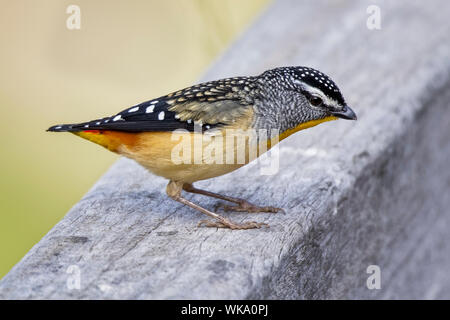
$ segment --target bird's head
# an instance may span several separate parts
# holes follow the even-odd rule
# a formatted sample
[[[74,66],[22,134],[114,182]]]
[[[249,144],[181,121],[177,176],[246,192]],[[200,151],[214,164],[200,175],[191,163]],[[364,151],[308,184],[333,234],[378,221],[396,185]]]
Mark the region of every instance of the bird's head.
[[[340,118],[350,120],[356,120],[357,118],[354,112],[346,103],[338,87],[328,76],[321,72],[312,68],[306,67],[282,67],[266,71],[259,76],[259,84],[265,87],[263,91],[264,95],[261,100],[261,109],[272,110],[276,110],[272,121],[283,131],[301,129],[315,125],[324,121]],[[270,106],[266,109],[263,105]]]

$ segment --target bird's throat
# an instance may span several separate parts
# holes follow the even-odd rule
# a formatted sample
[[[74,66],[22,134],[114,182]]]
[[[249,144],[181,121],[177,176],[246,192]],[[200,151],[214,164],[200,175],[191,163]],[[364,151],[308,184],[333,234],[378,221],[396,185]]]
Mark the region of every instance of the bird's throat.
[[[329,116],[321,119],[315,120],[314,120],[302,123],[293,128],[287,130],[281,133],[277,138],[278,138],[278,142],[301,130],[307,129],[315,126],[324,122],[335,120],[339,119],[338,118],[334,116]],[[272,139],[272,143],[269,144],[272,146],[277,143]]]

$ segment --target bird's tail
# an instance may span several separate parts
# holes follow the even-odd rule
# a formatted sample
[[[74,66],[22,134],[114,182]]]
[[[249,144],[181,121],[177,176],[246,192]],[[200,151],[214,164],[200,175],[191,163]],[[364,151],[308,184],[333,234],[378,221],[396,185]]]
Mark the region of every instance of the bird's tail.
[[[83,131],[82,126],[78,126],[82,124],[61,124],[63,125],[59,125],[51,126],[51,127],[47,129],[47,131],[52,132],[68,132]]]
[[[71,124],[63,124],[51,126],[51,127],[47,129],[47,131],[54,132],[79,132],[87,130],[91,130],[93,129],[98,130],[107,129],[105,125],[106,123],[110,121],[110,116],[109,118],[105,118],[96,120],[94,120],[87,122]]]

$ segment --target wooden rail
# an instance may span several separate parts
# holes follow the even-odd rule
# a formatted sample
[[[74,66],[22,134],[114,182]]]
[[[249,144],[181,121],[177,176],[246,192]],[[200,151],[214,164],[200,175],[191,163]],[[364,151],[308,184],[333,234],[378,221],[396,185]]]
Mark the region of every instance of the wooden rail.
[[[348,102],[358,114],[358,122],[340,121],[327,124],[296,134],[280,144],[280,171],[272,176],[262,176],[256,166],[247,166],[228,175],[197,184],[209,190],[246,198],[255,203],[284,207],[287,214],[263,214],[253,215],[230,213],[236,221],[251,219],[271,224],[269,229],[237,231],[196,227],[200,214],[168,199],[164,193],[166,181],[151,175],[131,160],[120,159],[67,214],[0,282],[0,299],[71,299],[137,299],[346,298],[450,298],[450,191],[450,76],[450,38],[450,1],[374,1],[381,11],[381,30],[368,30],[366,23],[370,15],[366,10],[370,3],[359,1],[286,1],[276,1],[215,63],[203,80],[238,75],[257,74],[274,66],[289,65],[312,66],[329,74],[340,86]],[[380,289],[369,289],[366,282],[376,268],[381,272]],[[212,209],[216,201],[201,196],[191,197]]]

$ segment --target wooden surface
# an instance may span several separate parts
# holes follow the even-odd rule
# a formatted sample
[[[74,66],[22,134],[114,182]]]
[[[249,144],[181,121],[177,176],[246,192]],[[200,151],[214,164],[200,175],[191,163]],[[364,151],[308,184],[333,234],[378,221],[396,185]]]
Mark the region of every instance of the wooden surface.
[[[167,198],[164,193],[166,181],[150,174],[131,160],[120,159],[72,209],[0,282],[0,298],[115,299],[141,299],[340,298],[450,298],[450,234],[450,173],[448,169],[450,125],[450,24],[448,16],[450,1],[375,1],[381,10],[381,30],[368,30],[366,24],[368,3],[357,1],[277,1],[215,63],[203,80],[239,75],[256,74],[277,65],[301,65],[312,66],[330,75],[339,85],[348,103],[358,113],[358,122],[335,121],[297,134],[280,143],[280,171],[272,176],[261,175],[258,165],[250,165],[220,178],[198,183],[199,187],[233,196],[244,197],[255,203],[284,207],[286,214],[226,214],[238,221],[249,219],[271,224],[269,229],[237,231],[196,227],[202,215]],[[368,265],[379,265],[381,272],[381,290],[369,290],[366,286]],[[80,289],[70,289],[67,285],[69,265],[80,269]],[[215,200],[196,195],[189,198],[210,208],[214,208]]]

